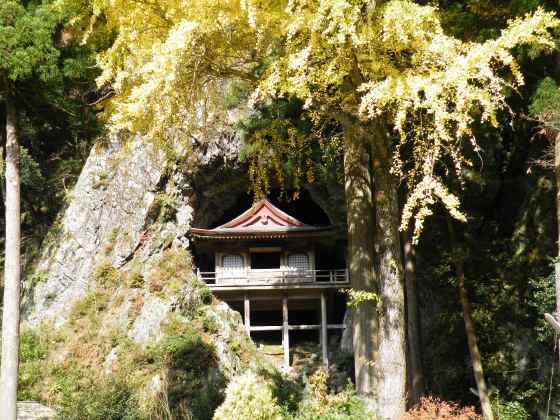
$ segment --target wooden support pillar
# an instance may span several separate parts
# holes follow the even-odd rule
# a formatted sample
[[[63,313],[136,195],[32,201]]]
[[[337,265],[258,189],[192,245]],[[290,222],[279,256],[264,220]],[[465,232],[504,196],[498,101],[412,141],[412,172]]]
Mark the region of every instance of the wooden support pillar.
[[[250,302],[247,292],[244,297],[244,322],[247,333],[250,337],[251,326],[250,319]]]
[[[290,364],[289,345],[289,334],[288,311],[288,302],[287,295],[284,295],[282,299],[282,304],[283,326],[283,342],[284,364],[284,368],[289,368]]]
[[[321,343],[323,363],[325,367],[328,367],[328,344],[327,339],[328,341],[327,326],[327,299],[326,292],[324,289],[321,293]]]

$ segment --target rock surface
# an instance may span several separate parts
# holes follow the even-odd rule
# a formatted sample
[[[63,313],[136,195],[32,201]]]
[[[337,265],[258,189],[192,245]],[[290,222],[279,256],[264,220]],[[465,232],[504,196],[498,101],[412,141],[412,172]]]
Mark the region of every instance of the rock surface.
[[[220,140],[196,143],[189,157],[181,156],[176,162],[166,158],[163,152],[156,152],[150,144],[137,137],[124,145],[113,136],[103,146],[93,148],[69,200],[69,204],[63,215],[51,230],[50,237],[45,240],[41,257],[37,265],[35,278],[41,281],[27,282],[23,301],[24,319],[31,325],[37,325],[46,320],[53,320],[57,326],[63,323],[75,302],[86,295],[91,288],[92,276],[97,266],[109,255],[114,266],[118,268],[125,266],[132,258],[140,256],[146,263],[170,245],[185,248],[189,247],[188,234],[195,212],[199,214],[198,222],[208,224],[220,217],[221,213],[216,204],[221,204],[222,212],[227,202],[236,200],[246,185],[227,186],[227,182],[244,176],[232,177],[232,172],[241,173],[237,157],[240,145],[235,137],[224,136]],[[221,193],[225,187],[228,191],[228,199]],[[165,218],[158,218],[164,211],[168,213]]]
[[[73,304],[88,292],[93,271],[103,253],[104,247],[112,246],[115,263],[122,262],[138,245],[145,227],[148,210],[154,200],[164,167],[164,160],[143,143],[135,141],[128,151],[115,139],[99,150],[93,148],[74,189],[68,206],[59,222],[51,231],[51,237],[44,246],[42,256],[37,267],[38,272],[44,273],[43,280],[26,293],[24,301],[25,319],[34,326],[45,320],[54,320],[57,325],[61,324],[69,313]]]
[[[237,139],[225,136],[219,141],[195,144],[189,156],[175,152],[171,158],[137,137],[125,145],[113,138],[101,147],[93,148],[69,200],[68,206],[46,239],[34,275],[26,279],[23,306],[24,322],[30,327],[54,326],[59,331],[70,325],[88,325],[82,344],[73,342],[71,337],[50,359],[63,364],[67,358],[74,357],[72,347],[81,346],[83,351],[90,349],[96,363],[105,374],[117,373],[129,347],[128,340],[145,349],[169,335],[182,334],[184,326],[191,327],[215,348],[216,366],[209,368],[208,378],[199,378],[204,386],[217,392],[242,367],[247,367],[254,354],[254,347],[246,335],[240,316],[227,305],[200,296],[208,291],[194,276],[189,255],[189,231],[194,217],[198,212],[200,223],[213,223],[221,214],[225,202],[236,200],[247,186],[241,182],[243,170],[237,159],[240,145]],[[162,371],[149,378],[148,388],[157,393],[169,372]],[[50,413],[47,409],[40,411],[37,405],[27,403],[22,406],[22,419],[36,419],[30,413]],[[108,300],[96,312],[97,322],[88,324],[88,312],[99,298]],[[120,338],[103,347],[98,343],[113,336]],[[206,311],[205,318],[198,318],[201,307]],[[228,190],[228,200],[223,197],[223,190]],[[221,202],[222,210],[213,210]]]
[[[49,420],[54,419],[56,415],[56,411],[39,403],[31,401],[22,401],[17,403],[17,420]]]

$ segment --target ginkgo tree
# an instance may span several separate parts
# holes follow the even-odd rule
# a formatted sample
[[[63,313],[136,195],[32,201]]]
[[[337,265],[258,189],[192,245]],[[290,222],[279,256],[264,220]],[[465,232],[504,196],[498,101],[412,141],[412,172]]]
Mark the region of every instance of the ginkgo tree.
[[[353,289],[373,296],[356,307],[353,322],[357,390],[375,397],[380,418],[397,419],[404,409],[406,379],[404,292],[399,230],[413,222],[417,240],[434,203],[441,202],[453,217],[465,222],[458,198],[446,188],[445,176],[454,175],[461,178],[465,167],[471,165],[464,150],[479,150],[471,128],[475,120],[497,125],[496,113],[506,106],[506,96],[524,81],[511,50],[519,45],[530,45],[538,49],[554,48],[549,31],[558,24],[554,15],[541,10],[511,22],[498,38],[480,44],[463,42],[446,34],[434,6],[421,6],[407,0],[277,0],[190,0],[93,0],[92,27],[101,24],[116,34],[113,45],[98,57],[102,73],[98,84],[112,88],[112,96],[105,103],[106,119],[113,129],[140,132],[161,143],[181,132],[187,140],[224,121],[227,111],[224,91],[233,83],[244,87],[253,106],[280,98],[298,98],[314,121],[335,120],[341,129],[348,222],[349,264]],[[397,190],[402,179],[408,184],[408,199],[400,215]],[[487,399],[481,395],[484,418],[493,418]],[[273,154],[262,158],[270,164]]]

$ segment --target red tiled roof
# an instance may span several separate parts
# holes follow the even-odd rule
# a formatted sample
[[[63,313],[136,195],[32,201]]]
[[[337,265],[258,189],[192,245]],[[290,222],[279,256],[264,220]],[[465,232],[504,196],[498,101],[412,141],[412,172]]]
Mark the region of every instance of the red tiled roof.
[[[242,214],[230,221],[213,229],[208,229],[192,228],[191,233],[196,237],[202,238],[227,239],[281,238],[317,236],[330,230],[330,227],[319,227],[308,225],[291,216],[279,209],[266,199],[262,199]]]

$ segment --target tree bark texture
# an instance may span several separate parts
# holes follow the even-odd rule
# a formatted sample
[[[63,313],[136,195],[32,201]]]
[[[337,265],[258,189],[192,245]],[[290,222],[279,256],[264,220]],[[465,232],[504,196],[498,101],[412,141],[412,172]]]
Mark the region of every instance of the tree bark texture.
[[[2,331],[2,347],[0,377],[0,410],[3,420],[16,420],[17,387],[18,383],[19,326],[20,322],[20,280],[21,276],[20,231],[20,194],[19,147],[16,126],[17,118],[15,105],[13,99],[8,97],[6,101],[6,153],[5,164],[6,198],[5,208],[6,226],[4,284]]]
[[[557,133],[554,141],[554,152],[555,160],[554,164],[556,184],[556,204],[557,222],[558,230],[557,234],[558,246],[557,260],[555,264],[555,285],[556,307],[556,312],[555,317],[560,323],[560,133]],[[559,337],[558,348],[560,349],[560,339]],[[560,351],[559,352],[559,365],[560,363]]]
[[[404,234],[404,250],[405,274],[406,317],[407,325],[407,344],[408,378],[409,388],[408,392],[410,405],[418,404],[425,391],[422,358],[421,334],[416,283],[415,256],[415,249],[411,241],[412,229]]]
[[[485,381],[482,363],[482,358],[478,347],[475,326],[472,317],[472,310],[465,283],[465,276],[463,264],[463,258],[459,252],[455,252],[454,260],[458,284],[459,292],[468,344],[476,384],[484,420],[494,420],[494,417]],[[448,217],[448,224],[451,246],[454,251],[458,250],[451,221]]]
[[[374,216],[370,153],[367,141],[355,127],[349,125],[345,127],[344,160],[345,190],[347,209],[348,241],[348,263],[352,288],[356,290],[362,290],[378,293],[377,281],[374,269],[374,252],[373,248],[374,228]],[[378,332],[376,306],[373,302],[365,302],[353,309],[353,343],[355,363],[355,379],[358,392],[370,396],[374,396],[376,384],[376,368],[374,364],[376,360],[377,338]]]
[[[392,161],[386,133],[382,124],[376,124],[373,129],[374,133],[371,144],[374,187],[375,223],[376,221],[374,246],[376,257],[376,264],[379,281],[379,292],[382,306],[379,315],[378,359],[377,364],[379,369],[377,391],[378,411],[380,418],[395,420],[400,419],[405,410],[406,398],[406,336],[404,281],[401,246],[399,229],[400,219],[397,179],[390,172]]]

